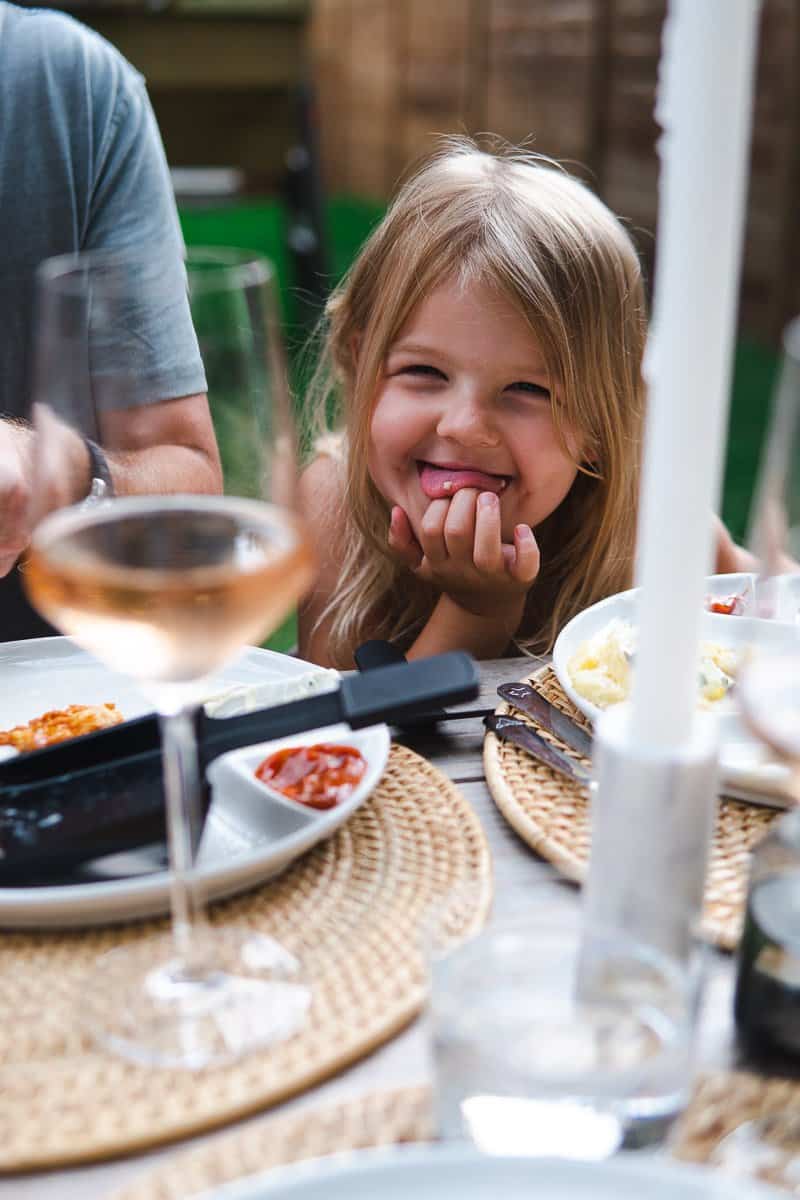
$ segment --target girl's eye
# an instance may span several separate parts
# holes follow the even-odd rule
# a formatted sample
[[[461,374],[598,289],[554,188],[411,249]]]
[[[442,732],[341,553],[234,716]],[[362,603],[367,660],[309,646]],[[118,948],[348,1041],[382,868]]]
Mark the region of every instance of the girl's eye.
[[[411,375],[445,380],[447,377],[442,371],[428,364],[411,364],[400,368],[398,374]]]
[[[550,390],[544,386],[525,381],[517,381],[511,385],[508,390],[524,392],[528,394],[540,396],[549,400],[551,396]]]

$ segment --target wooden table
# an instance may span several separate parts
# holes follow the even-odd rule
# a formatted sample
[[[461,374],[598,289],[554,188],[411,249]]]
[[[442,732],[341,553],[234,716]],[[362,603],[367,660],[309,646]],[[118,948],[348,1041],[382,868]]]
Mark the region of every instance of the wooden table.
[[[407,744],[434,763],[454,780],[479,816],[492,851],[495,875],[495,916],[546,904],[551,910],[574,907],[578,902],[578,890],[558,880],[549,865],[537,857],[512,831],[493,804],[484,779],[482,765],[483,727],[478,717],[446,724],[439,733],[404,739]],[[0,1180],[0,1200],[104,1200],[111,1192],[180,1150],[229,1132],[234,1127],[228,1124],[218,1131],[128,1159],[86,1167]],[[382,1048],[341,1075],[283,1105],[279,1111],[311,1107],[343,1100],[371,1090],[416,1085],[430,1078],[425,1043],[419,1020]],[[730,957],[710,951],[706,992],[700,1035],[702,1065],[722,1065],[729,1059],[732,968]],[[483,663],[481,697],[464,708],[494,707],[498,682],[518,680],[537,666],[531,659],[507,659]],[[239,1125],[266,1121],[279,1109],[272,1109]]]

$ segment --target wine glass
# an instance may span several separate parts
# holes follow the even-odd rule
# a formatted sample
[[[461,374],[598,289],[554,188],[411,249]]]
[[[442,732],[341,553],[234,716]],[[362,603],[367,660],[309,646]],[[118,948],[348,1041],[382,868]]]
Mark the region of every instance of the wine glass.
[[[754,617],[748,626],[747,647],[737,687],[744,722],[783,768],[782,791],[792,810],[777,820],[753,850],[744,930],[738,952],[734,1010],[739,1048],[747,1064],[784,1073],[792,1059],[800,1065],[800,808],[796,807],[800,797],[800,318],[787,326],[780,374],[753,501],[748,542],[755,558]],[[712,1153],[711,1161],[729,1172],[779,1182],[800,1192],[800,1115],[789,1109],[743,1121],[718,1142]]]
[[[244,645],[270,635],[287,615],[311,577],[311,557],[302,524],[294,513],[294,442],[271,270],[266,262],[244,252],[212,249],[189,252],[185,282],[155,256],[92,254],[49,260],[40,269],[35,368],[33,530],[24,583],[31,601],[44,617],[110,668],[132,678],[160,716],[170,872],[171,935],[120,948],[102,959],[86,996],[84,1016],[98,1040],[139,1062],[195,1068],[220,1063],[289,1034],[302,1023],[311,998],[298,961],[276,941],[252,931],[218,930],[209,924],[192,869],[200,822],[200,779],[194,718],[215,672],[232,661]],[[207,391],[222,467],[185,445],[169,445],[171,429],[162,422],[166,401]],[[106,456],[116,493],[101,479],[86,498],[73,481],[88,444],[91,474]],[[154,447],[154,421],[161,423]]]

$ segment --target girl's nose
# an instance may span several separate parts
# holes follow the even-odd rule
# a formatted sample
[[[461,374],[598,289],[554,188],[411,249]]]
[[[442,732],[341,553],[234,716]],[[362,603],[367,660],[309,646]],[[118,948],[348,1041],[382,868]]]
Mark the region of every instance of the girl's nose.
[[[483,405],[471,398],[458,398],[451,396],[446,402],[437,424],[436,432],[439,437],[472,447],[497,446],[500,441],[500,437],[491,420],[491,416]]]

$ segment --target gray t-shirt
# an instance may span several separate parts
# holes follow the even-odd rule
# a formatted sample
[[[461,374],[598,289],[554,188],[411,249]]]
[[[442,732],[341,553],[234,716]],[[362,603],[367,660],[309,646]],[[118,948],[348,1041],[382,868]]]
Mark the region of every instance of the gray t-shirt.
[[[158,276],[157,299],[136,298],[137,333],[148,350],[145,391],[128,399],[132,403],[152,402],[205,391],[205,382],[186,297],[183,244],[163,148],[142,78],[110,44],[65,14],[17,7],[0,0],[0,416],[28,416],[31,400],[35,272],[43,258],[87,250],[135,250]],[[23,602],[16,570],[0,583],[0,641],[35,635],[47,628]]]

